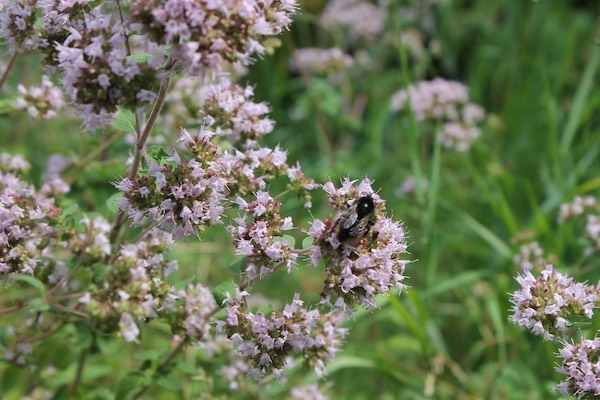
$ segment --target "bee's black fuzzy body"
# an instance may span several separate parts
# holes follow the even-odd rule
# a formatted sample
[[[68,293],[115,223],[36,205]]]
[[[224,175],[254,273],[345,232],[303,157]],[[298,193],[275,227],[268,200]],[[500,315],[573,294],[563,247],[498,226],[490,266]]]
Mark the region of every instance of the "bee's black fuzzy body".
[[[367,234],[372,224],[371,219],[375,209],[375,205],[372,197],[368,195],[359,198],[347,209],[340,212],[334,219],[334,225],[337,239],[342,242],[352,241],[363,237]]]

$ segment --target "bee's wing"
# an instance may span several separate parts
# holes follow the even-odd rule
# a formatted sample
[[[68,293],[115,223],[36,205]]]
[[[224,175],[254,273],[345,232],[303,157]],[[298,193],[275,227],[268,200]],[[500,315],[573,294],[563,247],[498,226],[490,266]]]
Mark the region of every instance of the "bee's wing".
[[[350,236],[355,237],[361,237],[365,235],[368,230],[369,226],[369,218],[363,218],[358,221],[358,223],[350,229]]]
[[[352,207],[347,210],[343,213],[345,214],[341,216],[341,228],[344,229],[351,229],[353,225],[357,223],[358,218],[358,214],[356,210],[356,207]]]

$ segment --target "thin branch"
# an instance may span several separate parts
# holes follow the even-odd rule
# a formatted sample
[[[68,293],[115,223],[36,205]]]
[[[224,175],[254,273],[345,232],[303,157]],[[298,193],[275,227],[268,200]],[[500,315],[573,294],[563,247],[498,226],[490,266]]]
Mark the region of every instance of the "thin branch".
[[[89,163],[101,154],[105,150],[117,140],[122,137],[123,133],[119,131],[113,135],[108,139],[103,141],[100,145],[87,155],[85,158],[78,162],[73,170],[69,172],[69,175],[65,179],[66,182],[70,184],[75,180],[77,173],[89,165]]]
[[[87,359],[88,351],[90,351],[86,348],[82,349],[79,355],[76,375],[70,390],[72,394],[75,394],[80,384],[83,371],[85,363]]]
[[[160,374],[164,372],[168,366],[172,361],[183,349],[188,341],[185,337],[167,356],[163,362],[158,366],[155,373]],[[152,383],[149,383],[140,388],[134,395],[131,400],[135,400],[141,398],[147,391],[151,387]]]
[[[66,325],[66,322],[63,322],[60,324],[55,328],[40,334],[32,337],[24,341],[26,343],[31,343],[42,340],[56,333]]]
[[[121,6],[120,0],[116,0],[118,10],[121,23],[123,27],[123,35],[125,39],[125,43],[128,56],[132,54],[129,42],[129,35],[126,29],[126,26]]]
[[[143,237],[148,233],[158,226],[158,222],[156,221],[155,221],[136,236],[132,241],[132,243],[135,243]]]
[[[47,296],[48,297],[50,297],[66,283],[77,271],[80,267],[82,263],[81,261],[81,257],[80,257],[77,263],[71,270],[68,274],[63,277],[49,292]]]
[[[85,319],[89,319],[90,317],[89,315],[83,312],[76,309],[70,308],[62,305],[55,302],[50,302],[49,305],[67,313],[73,314],[81,317]]]
[[[285,260],[277,264],[269,274],[261,277],[257,277],[256,279],[245,281],[242,282],[239,287],[240,290],[244,290],[255,284],[260,281],[276,272],[281,269],[285,266],[287,261]]]
[[[134,180],[136,177],[140,166],[145,144],[150,134],[158,116],[164,104],[169,83],[169,78],[168,75],[161,84],[158,94],[156,102],[144,130],[138,138],[136,145],[134,158],[128,177],[130,180]],[[116,242],[119,232],[125,220],[125,213],[122,212],[118,214],[112,229],[110,237],[110,241],[113,245]]]
[[[0,78],[0,88],[1,88],[7,79],[8,75],[14,64],[17,57],[18,53],[17,51],[14,51],[9,60],[5,70]]]
[[[25,304],[23,303],[19,303],[15,305],[1,309],[0,310],[0,315],[3,315],[11,313],[15,311],[17,311],[25,307]]]

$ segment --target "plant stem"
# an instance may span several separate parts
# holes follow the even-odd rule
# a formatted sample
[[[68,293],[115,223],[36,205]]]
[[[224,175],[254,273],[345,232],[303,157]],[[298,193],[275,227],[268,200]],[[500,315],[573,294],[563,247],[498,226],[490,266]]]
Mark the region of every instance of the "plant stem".
[[[171,362],[183,349],[189,340],[185,337],[167,356],[163,362],[157,367],[155,374],[159,374],[165,371],[165,370]],[[151,387],[151,383],[143,386],[133,395],[132,400],[140,399],[147,391]]]
[[[40,334],[32,337],[24,341],[24,342],[28,343],[32,343],[46,338],[52,335],[57,332],[61,329],[66,325],[66,322],[63,322],[55,328]]]
[[[14,64],[17,57],[18,53],[17,51],[14,51],[9,60],[5,70],[0,78],[0,88],[1,88],[7,79],[8,75]]]
[[[129,172],[128,177],[131,181],[136,178],[141,163],[142,155],[144,152],[144,147],[159,114],[164,104],[169,83],[169,77],[166,77],[164,81],[161,83],[156,102],[144,130],[141,135],[138,135],[138,139],[136,145],[134,159]],[[115,244],[117,238],[120,230],[125,220],[125,213],[118,213],[110,235],[110,240],[111,244]]]
[[[129,42],[129,36],[127,31],[126,28],[127,25],[125,23],[121,5],[120,0],[116,0],[119,16],[122,25],[124,29],[123,33],[124,39],[125,37],[125,42],[127,53],[127,55],[132,55],[131,50]]]
[[[90,351],[86,348],[82,349],[79,355],[77,369],[75,378],[72,385],[70,389],[72,395],[75,395],[78,388],[80,384],[83,371],[85,363],[87,359],[88,351]]]
[[[317,119],[317,132],[318,132],[326,154],[332,166],[336,165],[335,155],[329,133],[329,128],[327,122],[327,118],[320,108],[315,96],[310,95],[310,99]],[[301,63],[296,55],[294,55],[296,65],[297,65],[303,82],[307,92],[310,92],[312,84],[311,83],[310,75],[306,67]],[[287,42],[292,46],[292,52],[293,50],[293,45],[290,40]]]
[[[0,310],[0,315],[3,315],[8,314],[21,309],[26,305],[24,304],[23,304],[19,302],[19,303],[13,306],[8,307],[1,309]]]
[[[155,221],[136,236],[132,241],[134,244],[144,236],[158,225],[158,222]]]
[[[77,164],[74,168],[65,179],[66,183],[72,184],[76,177],[78,172],[88,166],[90,162],[100,155],[105,150],[117,140],[122,137],[122,132],[117,132],[108,139],[103,141],[98,147],[91,152],[83,159],[79,162]]]
[[[277,264],[269,274],[262,277],[259,277],[252,280],[244,281],[239,285],[239,290],[244,290],[260,281],[270,275],[276,272],[282,268],[286,265],[286,261],[282,261],[278,264]]]
[[[77,271],[80,267],[82,263],[81,262],[81,257],[80,257],[77,263],[71,270],[68,274],[63,277],[49,292],[47,296],[48,297],[50,297],[66,283]]]

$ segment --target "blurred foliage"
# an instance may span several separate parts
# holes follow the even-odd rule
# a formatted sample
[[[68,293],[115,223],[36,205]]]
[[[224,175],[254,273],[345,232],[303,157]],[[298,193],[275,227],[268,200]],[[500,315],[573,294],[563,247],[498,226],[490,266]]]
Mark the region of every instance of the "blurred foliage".
[[[577,266],[580,232],[556,223],[558,206],[578,195],[598,193],[600,186],[600,91],[597,86],[600,57],[597,1],[454,0],[430,8],[442,55],[417,63],[397,39],[402,31],[399,0],[392,0],[385,33],[373,43],[356,43],[321,30],[316,14],[326,6],[320,0],[305,1],[291,31],[283,35],[281,47],[255,64],[240,81],[254,84],[257,99],[270,102],[277,130],[265,139],[267,145],[281,144],[289,153],[289,161],[299,160],[306,175],[318,180],[371,177],[395,218],[403,220],[410,234],[412,262],[407,268],[411,289],[405,294],[380,299],[381,310],[358,312],[348,325],[351,330],[344,349],[329,367],[329,379],[324,384],[332,399],[539,399],[558,398],[553,386],[557,382],[555,346],[509,325],[509,293],[517,287],[513,277],[518,271],[512,260],[517,248],[512,238],[525,232],[558,258],[557,264],[581,280],[599,281],[599,261],[584,270]],[[472,99],[490,113],[483,134],[468,153],[442,151],[440,187],[436,197],[430,190],[399,198],[394,192],[406,178],[414,176],[416,164],[424,177],[431,177],[433,145],[419,126],[389,112],[390,95],[412,82],[440,76],[467,84]],[[150,323],[139,346],[95,335],[87,326],[74,327],[60,337],[45,342],[35,367],[39,371],[52,364],[57,370],[44,384],[58,391],[54,398],[66,398],[68,384],[74,380],[77,355],[85,348],[89,359],[81,379],[86,399],[108,399],[112,392],[142,379],[143,370],[164,357],[158,349],[168,338],[166,327]],[[82,135],[76,118],[36,122],[24,114],[0,115],[0,139],[3,151],[23,153],[33,164],[32,176],[39,178],[49,154],[58,152],[79,160],[117,133],[110,130],[98,136]],[[110,213],[106,200],[117,190],[110,184],[126,174],[127,143],[120,138],[105,154],[71,172],[73,188],[69,195],[83,211]],[[235,260],[225,229],[218,228],[179,245],[175,253],[182,266],[174,281],[193,277],[213,285],[236,278],[226,267]],[[368,68],[350,68],[337,84],[326,77],[307,76],[289,69],[290,59],[295,48],[333,46],[370,60]],[[195,398],[212,389],[210,375],[216,373],[210,361],[189,351],[171,376],[167,376],[147,398]],[[264,294],[273,304],[289,301],[299,289],[307,301],[317,302],[323,279],[323,271],[307,268],[293,275],[279,274],[260,282],[253,291]],[[0,393],[7,399],[17,399],[43,377],[34,371],[1,364]],[[38,59],[28,55],[20,57],[8,85],[33,81],[40,74]],[[285,209],[303,229],[311,217],[296,200],[285,203]],[[288,393],[276,383],[261,390],[260,398],[282,398]],[[321,194],[316,196],[312,213],[319,218],[332,212]],[[290,375],[290,385],[315,381],[311,373]],[[140,372],[124,375],[142,365]]]

